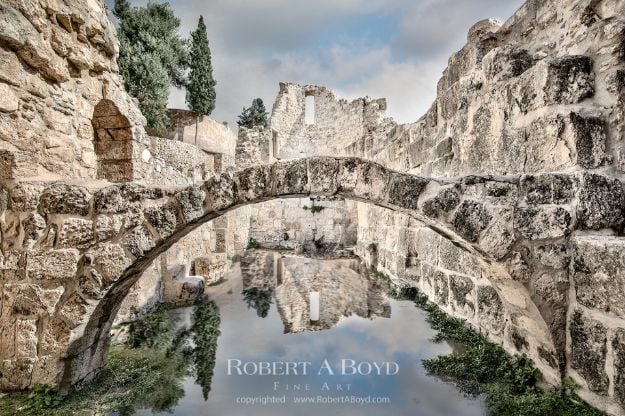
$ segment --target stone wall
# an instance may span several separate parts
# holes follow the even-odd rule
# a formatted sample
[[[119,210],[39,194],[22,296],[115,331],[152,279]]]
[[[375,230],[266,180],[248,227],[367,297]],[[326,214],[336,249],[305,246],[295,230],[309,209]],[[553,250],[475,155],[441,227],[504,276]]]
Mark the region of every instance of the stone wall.
[[[469,174],[501,174],[555,171],[566,169],[602,169],[621,174],[625,171],[623,89],[625,50],[625,23],[622,18],[623,2],[619,0],[587,1],[589,0],[565,1],[528,1],[504,24],[491,20],[480,21],[470,29],[466,45],[451,57],[437,88],[437,98],[425,115],[415,123],[397,126],[383,141],[375,144],[372,156],[374,160],[396,169],[429,175],[450,177]],[[366,156],[355,143],[348,148],[348,154]]]
[[[259,204],[249,208],[251,215],[249,237],[257,241],[262,247],[292,249],[297,251],[310,253],[341,250],[346,247],[356,246],[356,210],[355,203],[339,198],[296,198],[272,201]],[[312,206],[317,207],[313,212]]]
[[[623,395],[623,335],[625,320],[617,307],[625,291],[623,284],[625,249],[623,234],[621,224],[623,165],[625,139],[623,96],[625,28],[623,1],[591,1],[547,2],[529,1],[503,25],[491,20],[480,22],[470,29],[467,46],[452,56],[438,86],[437,99],[427,113],[416,123],[396,126],[385,139],[376,143],[371,154],[361,151],[356,141],[345,149],[347,154],[368,157],[397,169],[429,175],[452,177],[464,174],[499,174],[585,170],[596,170],[619,178],[610,185],[604,180],[592,195],[581,196],[581,214],[605,205],[602,195],[615,195],[615,217],[609,221],[583,220],[586,231],[576,231],[565,237],[566,244],[554,243],[544,220],[557,217],[558,205],[577,192],[554,175],[540,176],[527,200],[530,205],[536,204],[541,209],[496,213],[503,223],[515,223],[527,215],[542,224],[523,233],[535,233],[538,244],[518,247],[503,260],[514,277],[525,284],[547,322],[562,333],[555,340],[566,345],[560,371],[581,385],[580,396],[613,415],[625,415]],[[393,276],[416,281],[419,288],[450,314],[467,319],[473,326],[488,332],[491,339],[499,340],[498,332],[504,331],[509,338],[501,340],[509,351],[523,349],[524,339],[504,328],[489,328],[487,323],[497,322],[495,295],[479,268],[472,266],[465,253],[403,215],[359,203],[358,254],[369,263]],[[436,209],[444,211],[456,203],[453,191],[436,200]],[[581,181],[594,181],[591,175]]]
[[[346,146],[356,142],[364,151],[365,147],[379,137],[385,137],[388,131],[393,125],[390,119],[385,118],[386,103],[385,99],[360,98],[350,102],[336,97],[333,92],[324,87],[315,85],[301,85],[289,83],[280,83],[280,90],[273,107],[269,128],[276,159],[286,159],[318,155],[341,154]],[[314,101],[314,117],[306,121],[306,98],[311,96]]]
[[[142,127],[145,121],[134,102],[126,93],[118,73],[115,59],[118,49],[113,26],[107,17],[103,1],[76,2],[40,1],[30,0],[20,1],[6,0],[0,6],[0,158],[5,164],[1,174],[3,179],[32,177],[47,178],[93,178],[97,176],[106,177],[111,172],[125,178],[132,176],[132,170],[127,162],[129,155],[140,155],[148,140]],[[124,149],[125,154],[114,167],[97,156],[94,145],[95,129],[101,128],[104,135],[109,127],[120,134],[121,142],[128,141]],[[103,101],[114,105],[96,106]],[[95,117],[101,125],[93,124]]]
[[[226,123],[221,123],[207,116],[203,116],[197,113],[186,110],[169,109],[168,113],[171,122],[171,126],[165,137],[169,139],[191,144],[196,146],[208,153],[218,155],[225,155],[228,159],[230,163],[226,163],[224,167],[232,165],[235,152],[237,137],[230,129]]]

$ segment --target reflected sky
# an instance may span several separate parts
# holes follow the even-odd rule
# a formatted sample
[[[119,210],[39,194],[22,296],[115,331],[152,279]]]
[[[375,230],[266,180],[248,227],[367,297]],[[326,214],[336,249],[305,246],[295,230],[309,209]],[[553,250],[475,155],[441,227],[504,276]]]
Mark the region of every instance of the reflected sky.
[[[209,400],[204,401],[201,389],[191,376],[184,381],[185,396],[170,414],[182,416],[229,415],[279,416],[284,415],[312,416],[325,412],[338,415],[417,415],[422,416],[485,415],[485,409],[482,400],[465,397],[452,385],[425,374],[420,360],[452,351],[446,343],[436,344],[428,340],[435,334],[425,320],[425,313],[417,308],[409,301],[390,300],[391,316],[368,319],[353,315],[341,320],[337,326],[321,331],[285,333],[282,320],[274,303],[265,318],[259,318],[255,310],[247,306],[241,294],[243,287],[239,269],[235,268],[230,273],[225,283],[216,289],[212,297],[221,310],[221,335],[218,341],[217,357]],[[275,362],[311,362],[308,375],[228,375],[228,359]],[[344,359],[371,363],[396,362],[400,369],[396,375],[341,375],[339,362]],[[389,404],[357,404],[349,403],[327,404],[295,404],[296,398],[317,396],[348,397],[388,397]],[[189,325],[192,308],[181,308],[170,312],[176,325]],[[241,404],[242,398],[279,397],[285,404]],[[328,361],[335,371],[335,375],[317,374],[324,360]],[[143,410],[138,415],[162,414]]]

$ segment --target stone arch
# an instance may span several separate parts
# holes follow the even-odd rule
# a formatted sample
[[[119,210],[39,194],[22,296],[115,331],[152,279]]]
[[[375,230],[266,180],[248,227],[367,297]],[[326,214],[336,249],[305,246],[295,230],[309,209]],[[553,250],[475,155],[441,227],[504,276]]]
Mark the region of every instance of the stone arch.
[[[97,178],[115,182],[125,182],[133,179],[133,135],[130,122],[127,117],[122,114],[115,103],[108,99],[102,99],[94,108],[92,123],[94,130],[94,148],[97,160]]]
[[[37,206],[44,207],[44,214],[64,214],[47,216],[35,231],[41,234],[31,248],[37,253],[29,256],[26,271],[29,279],[33,279],[41,307],[35,312],[46,316],[40,325],[32,328],[37,350],[23,369],[23,378],[35,383],[50,384],[68,390],[92,379],[105,364],[111,324],[124,297],[154,259],[195,228],[241,206],[279,198],[335,195],[401,212],[420,221],[442,238],[476,258],[483,267],[482,280],[488,285],[477,296],[482,297],[485,313],[498,308],[496,316],[520,334],[531,336],[532,354],[538,357],[558,355],[558,349],[553,340],[552,331],[527,290],[518,280],[512,279],[501,260],[504,256],[498,236],[510,234],[507,217],[493,218],[479,201],[496,198],[490,203],[499,210],[519,188],[519,178],[467,178],[458,181],[426,178],[390,170],[376,163],[356,158],[313,157],[304,159],[280,161],[214,176],[202,184],[181,188],[148,188],[135,183],[118,184],[99,189],[94,189],[54,182],[42,190]],[[558,363],[546,360],[536,362],[549,382],[558,383]],[[62,284],[62,290],[48,293],[46,288]],[[19,306],[19,314],[35,306],[28,304]],[[58,230],[58,236],[51,245],[49,234]],[[10,310],[12,302],[3,302],[3,309]],[[6,360],[3,365],[18,365],[17,361]],[[564,222],[557,218],[554,227]],[[28,214],[21,211],[20,216],[26,218]]]

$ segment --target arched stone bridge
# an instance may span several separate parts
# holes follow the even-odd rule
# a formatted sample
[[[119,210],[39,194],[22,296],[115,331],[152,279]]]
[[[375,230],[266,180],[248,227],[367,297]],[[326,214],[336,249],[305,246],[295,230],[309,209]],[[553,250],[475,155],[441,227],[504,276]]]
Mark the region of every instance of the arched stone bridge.
[[[515,345],[517,337],[550,382],[557,383],[564,368],[568,303],[568,260],[558,261],[558,252],[549,254],[535,248],[569,246],[573,230],[617,228],[622,225],[624,193],[620,181],[588,173],[548,174],[505,177],[468,177],[457,180],[431,179],[389,170],[378,164],[355,158],[315,157],[257,166],[216,176],[202,184],[180,189],[148,188],[132,183],[105,186],[52,182],[17,182],[0,189],[0,214],[2,237],[0,259],[0,275],[4,284],[0,322],[0,389],[9,390],[25,389],[39,383],[54,385],[66,390],[92,378],[105,363],[111,324],[124,297],[149,264],[161,253],[198,226],[240,206],[278,198],[318,195],[339,195],[349,199],[370,203],[411,215],[480,260],[483,279],[495,289],[479,301],[485,317],[479,328],[488,332],[494,320],[507,320],[506,332],[499,337],[506,346]],[[545,274],[554,278],[540,284],[530,276]],[[434,297],[440,288],[435,280],[431,288]]]

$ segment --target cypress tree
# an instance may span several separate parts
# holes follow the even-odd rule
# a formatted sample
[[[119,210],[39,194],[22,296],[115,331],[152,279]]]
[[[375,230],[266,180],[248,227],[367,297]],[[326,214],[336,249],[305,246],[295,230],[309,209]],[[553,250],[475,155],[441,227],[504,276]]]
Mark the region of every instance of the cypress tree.
[[[189,82],[187,88],[186,101],[192,111],[205,115],[210,115],[215,107],[216,94],[215,89],[216,82],[213,78],[212,70],[211,55],[205,24],[202,16],[200,16],[197,29],[191,33],[190,70]]]
[[[251,107],[247,108],[244,107],[242,112],[237,123],[241,127],[252,128],[256,126],[261,126],[266,127],[268,114],[266,110],[263,102],[261,98],[257,98],[252,101]]]

